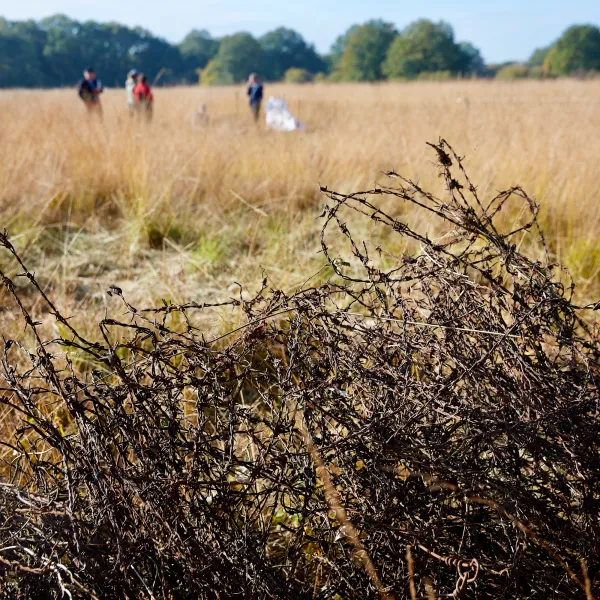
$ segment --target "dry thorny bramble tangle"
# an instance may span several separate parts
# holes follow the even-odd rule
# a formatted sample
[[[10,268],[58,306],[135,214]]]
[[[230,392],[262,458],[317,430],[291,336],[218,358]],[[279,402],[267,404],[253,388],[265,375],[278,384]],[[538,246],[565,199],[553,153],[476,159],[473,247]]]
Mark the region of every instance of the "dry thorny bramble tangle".
[[[333,274],[328,283],[311,287],[310,281],[292,295],[264,287],[252,300],[230,300],[245,312],[247,324],[230,335],[208,340],[194,327],[195,315],[213,307],[194,304],[139,310],[129,304],[116,287],[109,291],[122,299],[126,315],[99,323],[99,342],[83,338],[54,306],[21,261],[20,268],[65,333],[62,339],[43,339],[12,281],[2,275],[35,341],[28,346],[11,340],[4,342],[2,402],[21,416],[12,444],[14,458],[0,487],[0,567],[3,597],[153,598],[594,598],[600,564],[599,490],[598,331],[590,322],[595,306],[576,307],[559,268],[522,256],[517,245],[523,235],[537,235],[537,204],[518,186],[484,202],[468,178],[460,159],[443,139],[433,147],[448,194],[441,200],[392,172],[392,186],[344,196],[323,188],[329,199],[323,215],[322,248]],[[436,241],[374,204],[377,198],[415,204],[446,228]],[[353,210],[360,213],[392,243],[399,237],[417,250],[402,256],[355,239],[344,221]],[[517,200],[529,218],[511,227],[501,210]],[[5,233],[1,243],[14,259],[21,260]],[[56,421],[57,405],[68,417],[65,427]]]

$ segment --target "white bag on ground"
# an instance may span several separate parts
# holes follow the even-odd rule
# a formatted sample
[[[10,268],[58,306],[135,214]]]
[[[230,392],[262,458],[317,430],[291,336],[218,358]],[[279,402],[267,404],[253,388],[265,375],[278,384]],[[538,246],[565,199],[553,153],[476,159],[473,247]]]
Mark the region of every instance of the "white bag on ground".
[[[269,98],[266,104],[266,124],[268,128],[274,129],[280,131],[284,131],[305,130],[305,124],[299,121],[292,116],[287,107],[285,100],[281,98],[269,97]]]

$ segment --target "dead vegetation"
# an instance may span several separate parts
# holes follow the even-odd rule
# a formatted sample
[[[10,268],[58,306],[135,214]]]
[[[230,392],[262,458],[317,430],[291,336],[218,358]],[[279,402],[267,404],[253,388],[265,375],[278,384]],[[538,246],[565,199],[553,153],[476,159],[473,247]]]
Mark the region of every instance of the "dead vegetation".
[[[446,192],[441,199],[392,172],[389,186],[348,195],[328,190],[320,245],[334,274],[324,285],[307,280],[294,294],[270,288],[266,281],[255,298],[229,301],[245,313],[245,324],[229,335],[209,339],[195,328],[196,316],[214,307],[195,303],[140,309],[129,304],[118,287],[108,291],[122,300],[125,313],[101,320],[97,341],[80,334],[45,295],[23,263],[20,270],[64,331],[60,339],[44,339],[13,281],[3,274],[5,285],[22,312],[31,342],[8,340],[4,343],[2,403],[20,415],[20,425],[10,443],[13,456],[0,489],[0,568],[3,594],[21,597],[176,598],[595,598],[600,564],[598,416],[599,338],[592,320],[595,306],[576,307],[558,266],[530,259],[519,251],[523,236],[537,235],[537,204],[518,186],[484,200],[467,177],[461,161],[444,140],[433,147]],[[356,238],[346,224],[351,214],[382,230],[378,239],[404,238],[415,251],[401,257]],[[435,240],[375,204],[382,197],[412,204],[438,222]],[[515,225],[501,217],[509,203],[518,203],[528,217]],[[1,245],[19,261],[7,236]]]

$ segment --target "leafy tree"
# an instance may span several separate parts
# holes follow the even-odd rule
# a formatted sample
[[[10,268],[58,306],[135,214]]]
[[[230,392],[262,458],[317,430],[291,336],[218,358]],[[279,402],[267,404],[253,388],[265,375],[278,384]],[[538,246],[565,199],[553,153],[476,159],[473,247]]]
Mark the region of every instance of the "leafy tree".
[[[23,36],[11,31],[0,31],[0,87],[12,87],[41,86],[44,78],[38,55],[34,44]]]
[[[460,42],[459,46],[461,54],[461,61],[460,72],[466,75],[483,75],[486,69],[485,62],[479,50],[475,46],[468,42]]]
[[[569,28],[555,44],[548,53],[544,61],[545,70],[554,75],[565,75],[580,71],[600,70],[600,28],[592,25],[581,25]]]
[[[108,23],[102,24],[91,21],[81,24],[78,34],[78,41],[85,50],[86,62],[94,66],[98,74],[107,85],[123,85],[127,71],[134,67],[152,77],[163,68],[181,70],[181,57],[178,51],[166,42],[155,37],[149,32],[141,28],[131,29],[115,23]]]
[[[108,85],[122,85],[128,70],[134,68],[141,70],[151,77],[163,69],[166,74],[165,81],[176,79],[176,74],[183,72],[183,60],[178,48],[174,47],[164,40],[155,37],[148,31],[142,28],[133,29],[114,23],[99,23],[92,21],[80,23],[62,15],[56,15],[40,21],[40,26],[46,33],[47,38],[43,53],[48,70],[53,78],[61,83],[72,83],[81,77],[82,69],[88,65],[93,66],[104,83]]]
[[[374,20],[357,27],[349,34],[345,48],[338,65],[337,70],[343,80],[354,81],[375,81],[383,78],[382,66],[389,48],[397,34],[393,25],[380,20]]]
[[[248,33],[242,32],[221,39],[218,52],[214,60],[215,64],[210,68],[218,74],[214,83],[243,82],[251,72],[262,73],[264,64],[264,55],[263,48],[255,38]]]
[[[350,38],[360,26],[358,25],[353,25],[343,34],[336,39],[332,46],[328,57],[329,69],[331,71],[337,70],[342,57],[347,46]]]
[[[201,68],[203,84],[227,84],[245,80],[249,72],[257,72],[268,79],[307,80],[316,72],[322,81],[329,72],[329,80],[375,81],[386,75],[408,77],[445,77],[459,73],[481,73],[485,68],[479,52],[470,44],[456,44],[450,26],[422,21],[412,25],[399,36],[392,24],[377,19],[351,27],[333,43],[330,56],[322,57],[296,31],[282,27],[268,33],[257,41],[248,33],[239,33],[217,40],[204,30],[192,30],[176,47],[142,28],[129,28],[117,23],[79,22],[60,13],[39,21],[11,22],[0,18],[0,86],[51,86],[73,84],[81,77],[84,66],[93,65],[106,86],[123,85],[127,71],[134,68],[144,71],[151,79],[159,73],[161,84],[195,80]],[[589,36],[583,35],[579,45],[589,50]],[[552,69],[558,68],[554,63],[559,59],[554,55]]]
[[[166,83],[175,83],[178,79],[177,74],[181,74],[184,70],[183,61],[181,54],[178,48],[171,45],[163,39],[154,37],[151,33],[141,28],[135,28],[134,32],[138,34],[139,40],[134,46],[129,49],[129,68],[135,67],[150,76],[156,76],[161,70],[163,74],[162,81]]]
[[[527,63],[531,67],[539,67],[543,66],[546,58],[552,47],[553,46],[546,46],[548,47],[537,48],[532,54]]]
[[[23,87],[40,87],[53,83],[47,76],[43,58],[43,50],[45,42],[45,34],[38,27],[34,21],[17,22],[13,23],[0,18],[0,87],[16,86]]]
[[[267,79],[274,80],[282,79],[286,71],[293,67],[306,70],[312,73],[322,71],[326,66],[321,58],[317,53],[313,45],[309,45],[299,33],[293,30],[281,27],[264,35],[259,41],[264,51],[264,74]]]
[[[230,74],[221,70],[216,60],[212,59],[200,73],[200,81],[201,85],[233,84],[234,81]]]
[[[382,71],[390,78],[414,78],[423,73],[427,73],[448,71],[454,74],[466,74],[475,73],[483,69],[483,61],[479,53],[471,44],[457,44],[454,39],[454,33],[451,26],[443,21],[436,23],[424,19],[415,22],[410,25],[395,39],[390,48]]]
[[[184,78],[188,81],[194,80],[198,69],[202,69],[215,57],[218,52],[219,46],[219,41],[213,38],[207,31],[194,29],[185,37],[179,45],[179,49],[182,57],[185,71]]]
[[[64,15],[55,15],[40,21],[40,28],[46,32],[47,39],[44,47],[43,54],[49,73],[53,80],[63,83],[72,83],[81,77],[81,71],[92,58],[87,50],[78,38],[81,25],[77,22]]]

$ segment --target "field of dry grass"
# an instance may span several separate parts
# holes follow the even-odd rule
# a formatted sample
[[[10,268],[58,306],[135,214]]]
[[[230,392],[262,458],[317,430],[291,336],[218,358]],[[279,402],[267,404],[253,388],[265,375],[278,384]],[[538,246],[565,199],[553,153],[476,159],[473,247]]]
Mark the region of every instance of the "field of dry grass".
[[[123,303],[105,293],[110,286],[122,287],[126,299],[137,307],[157,306],[160,302],[222,302],[240,294],[240,285],[252,293],[266,274],[273,287],[294,292],[307,281],[344,280],[343,273],[334,271],[340,263],[328,263],[321,250],[319,215],[326,200],[319,185],[345,194],[387,183],[385,171],[393,170],[418,183],[420,188],[444,197],[444,181],[450,181],[454,190],[457,182],[449,176],[448,159],[439,145],[437,155],[426,143],[444,138],[464,157],[464,165],[478,190],[479,199],[489,201],[498,191],[520,185],[541,204],[540,219],[551,261],[565,264],[577,284],[576,302],[592,302],[600,297],[600,245],[596,242],[600,230],[600,214],[596,203],[600,200],[600,82],[548,81],[548,82],[498,83],[498,82],[415,83],[416,84],[268,86],[267,94],[285,97],[292,112],[307,124],[306,132],[280,134],[253,124],[242,88],[205,89],[197,87],[156,90],[155,120],[149,125],[129,119],[124,103],[124,92],[110,89],[103,97],[104,119],[89,121],[73,90],[56,91],[0,91],[0,113],[4,116],[0,127],[0,230],[7,229],[18,252],[64,317],[72,315],[71,324],[84,338],[99,339],[98,320],[107,315],[123,316]],[[596,358],[587,362],[587,352],[596,357],[594,343],[588,346],[588,338],[577,338],[577,351],[564,364],[560,361],[564,348],[571,348],[570,306],[550,279],[541,278],[539,266],[519,256],[519,269],[510,269],[511,253],[503,241],[501,252],[489,254],[482,267],[478,235],[489,224],[478,221],[470,230],[471,237],[460,237],[455,241],[473,250],[469,265],[482,275],[498,268],[498,280],[486,279],[493,286],[470,286],[472,273],[462,264],[449,291],[439,292],[446,285],[425,284],[421,292],[410,293],[415,305],[411,320],[399,321],[396,311],[406,296],[401,285],[373,295],[376,300],[367,315],[392,323],[452,329],[443,323],[455,323],[454,336],[413,337],[413,342],[406,344],[405,334],[390,324],[380,348],[386,348],[390,355],[369,354],[360,349],[343,358],[350,370],[341,392],[327,383],[314,388],[323,390],[324,413],[329,420],[331,411],[340,410],[340,418],[332,419],[332,431],[341,436],[348,423],[358,428],[352,434],[343,433],[344,446],[348,439],[363,437],[362,421],[373,416],[372,430],[379,437],[383,411],[377,404],[364,408],[365,389],[381,391],[382,398],[414,402],[388,414],[398,416],[398,423],[381,434],[382,448],[391,447],[388,440],[405,430],[405,416],[428,432],[406,433],[407,446],[392,460],[405,460],[405,449],[420,436],[428,440],[440,417],[434,413],[431,424],[423,417],[423,422],[411,416],[437,401],[454,385],[449,373],[473,377],[457,396],[468,412],[475,406],[483,411],[465,419],[454,404],[438,411],[456,445],[448,452],[447,441],[434,443],[439,454],[432,465],[423,467],[420,457],[412,474],[434,472],[449,457],[448,464],[466,457],[467,448],[475,453],[473,459],[466,459],[470,487],[474,472],[497,479],[487,487],[494,489],[507,481],[498,464],[504,465],[511,477],[516,476],[540,521],[550,524],[557,514],[575,513],[588,492],[563,493],[563,475],[568,476],[570,489],[581,481],[582,491],[597,471],[592,441],[596,425]],[[76,341],[66,349],[49,343],[37,346],[37,357],[31,354],[31,365],[27,364],[28,355],[5,343],[8,361],[23,361],[23,376],[12,370],[12,363],[2,381],[10,381],[10,387],[0,389],[0,436],[5,441],[0,451],[0,480],[16,473],[25,480],[40,464],[48,464],[63,453],[62,447],[51,456],[44,437],[42,444],[36,419],[71,442],[82,443],[95,461],[102,451],[123,458],[138,448],[131,440],[146,427],[148,436],[143,443],[153,452],[145,454],[142,444],[137,467],[150,467],[150,479],[160,490],[172,489],[156,477],[151,461],[156,447],[167,447],[172,453],[183,452],[181,423],[186,427],[212,406],[214,398],[238,398],[225,386],[212,392],[204,382],[213,380],[197,378],[200,362],[188,361],[194,383],[181,385],[191,346],[178,346],[180,330],[187,324],[179,311],[164,310],[170,327],[161,329],[161,351],[148,346],[148,328],[139,327],[137,346],[127,343],[116,349],[115,336],[128,335],[137,322],[132,311],[123,319],[132,319],[110,339],[107,333],[102,359],[89,348],[84,352],[75,331],[60,323],[26,277],[17,277],[22,268],[6,249],[0,252],[0,271],[9,274],[20,289],[13,295],[3,288],[0,290],[0,334],[5,339],[28,339],[24,347],[35,348],[34,334],[45,340],[60,337]],[[432,265],[441,272],[451,263],[436,241],[446,234],[450,225],[428,220],[426,211],[418,210],[406,195],[404,201],[394,196],[378,196],[388,214],[390,228],[357,211],[347,213],[353,239],[372,249],[380,243],[388,251],[380,260],[392,262],[391,270],[399,265],[411,272],[412,265],[422,261],[397,260],[395,257],[419,250],[419,242],[428,256],[420,268],[429,280]],[[251,303],[246,303],[247,314],[232,306],[202,312],[193,335],[198,356],[224,370],[214,377],[215,382],[241,379],[234,359],[233,365],[215,358],[220,334],[248,321],[264,337],[263,319],[253,320]],[[364,317],[364,313],[344,312],[329,317],[340,332],[331,342],[329,329],[321,326],[324,309],[308,294],[306,304],[294,309],[315,331],[306,333],[306,371],[300,371],[295,384],[304,395],[308,388],[303,387],[316,371],[312,353],[322,352],[324,364],[338,365],[331,354],[347,352],[347,323],[338,316]],[[91,380],[98,394],[98,373],[90,370],[102,364],[106,381],[105,399],[96,405],[109,416],[105,430],[98,413],[88,422],[98,424],[103,436],[95,452],[85,437],[90,430],[80,426],[79,412],[84,403],[76,404],[76,412],[69,403],[75,396],[70,390],[87,390]],[[279,405],[288,410],[279,393],[289,382],[273,384],[272,373],[280,373],[280,338],[274,335],[272,363],[265,362],[266,384],[255,385],[256,379],[238,387],[244,410],[268,391],[273,397],[265,406]],[[547,547],[560,547],[565,539],[570,545],[563,548],[569,561],[575,564],[574,556],[589,556],[594,569],[595,551],[585,546],[595,536],[578,525],[586,520],[579,516],[572,518],[566,535]],[[532,465],[524,463],[521,451],[538,447],[532,441],[527,448],[522,439],[539,439],[539,448],[556,439],[567,466],[552,462],[552,470],[546,466],[546,455],[539,464],[538,475],[531,476]],[[335,477],[356,476],[358,481],[365,473],[378,477],[380,450],[375,450],[370,460],[356,461],[358,453],[349,446],[349,463],[333,464]],[[544,257],[542,245],[534,233],[522,232],[509,239],[533,260]],[[113,454],[113,441],[125,430],[115,423],[134,423],[130,415],[143,408],[154,406],[125,437],[123,447]],[[329,468],[316,450],[309,450],[314,443],[308,435],[297,450],[305,458],[306,444],[318,477]],[[405,548],[394,539],[392,559],[379,558],[384,580],[393,572],[389,566],[399,564]],[[551,568],[544,553],[548,549],[540,543],[544,555],[531,567],[543,589],[551,589],[545,575]],[[278,418],[260,425],[253,440],[272,430],[274,438],[298,426],[294,420],[280,430]],[[516,202],[502,213],[504,224],[522,223],[525,211]],[[536,513],[543,497],[537,482],[543,480],[556,499],[547,505],[549,517]],[[210,120],[201,128],[192,127],[192,113],[201,102],[207,104]],[[503,433],[508,422],[531,425],[531,437]],[[455,203],[447,209],[460,217],[451,223],[470,223],[474,213]],[[518,322],[520,328],[533,311],[540,309],[523,335],[523,347],[514,342],[520,336],[510,333]],[[80,489],[105,477],[101,465],[82,476]],[[407,364],[432,371],[422,381],[418,369],[395,369],[406,345]],[[371,323],[354,329],[353,343],[364,334],[365,348],[371,348]],[[504,512],[498,522],[501,529],[489,529],[490,549],[507,530]],[[150,384],[157,387],[143,387],[136,360],[154,361],[145,373]],[[356,404],[349,403],[356,416],[346,419],[347,408],[331,390],[351,399],[358,389]],[[252,364],[254,349],[244,359],[243,378],[262,371]],[[487,572],[501,575],[520,562],[512,556],[514,542],[508,544],[509,567]],[[434,314],[441,306],[447,312],[434,323],[422,323],[420,314]],[[384,376],[355,385],[355,380],[383,366]],[[354,484],[330,483],[329,496],[337,494],[340,488],[354,494]],[[29,328],[18,318],[15,300],[27,306]],[[325,516],[337,505],[325,496],[317,498]],[[492,432],[488,446],[493,452],[481,451],[481,428]],[[421,502],[422,492],[413,496],[426,519],[436,512]],[[134,526],[136,532],[144,532],[144,538],[152,539],[151,521]],[[355,498],[372,505],[370,482]],[[290,328],[289,356],[297,352],[296,329]],[[158,494],[148,493],[161,511],[169,511],[169,501],[161,501]],[[24,418],[13,398],[28,398],[28,412]],[[132,377],[113,366],[131,358]],[[106,509],[118,511],[123,502],[107,495]],[[259,510],[270,514],[269,519],[275,518],[276,499]],[[455,465],[440,476],[440,481],[455,481]],[[391,235],[403,230],[402,220],[420,235]],[[47,383],[64,379],[58,388],[37,388],[39,380]],[[510,439],[514,449],[495,455],[496,448]],[[240,346],[263,344],[264,339],[248,336]],[[441,519],[445,527],[464,530],[453,518]],[[582,475],[578,465],[589,457],[589,475]],[[180,422],[174,417],[167,427],[161,414],[181,414]],[[406,381],[419,384],[414,393],[392,393],[408,389]],[[194,435],[205,435],[204,425],[188,427]],[[330,438],[322,436],[321,454],[325,457]],[[497,232],[484,238],[497,250]],[[80,496],[84,505],[94,506],[92,494]],[[501,335],[506,347],[495,338],[492,340],[472,335]],[[119,382],[135,382],[125,396]],[[414,298],[420,294],[431,302],[429,309]],[[586,310],[579,327],[597,314]],[[123,419],[115,419],[112,405],[123,410]],[[244,433],[244,429],[227,425],[222,431]],[[212,429],[206,448],[216,450]],[[405,295],[395,299],[388,314],[388,301],[397,292]],[[477,536],[481,536],[483,522],[475,517]],[[393,366],[394,387],[390,386],[387,368]],[[515,290],[526,289],[522,296],[531,300],[530,308]],[[524,378],[523,365],[529,365],[532,377]],[[501,506],[495,501],[482,500],[482,506]],[[211,399],[204,407],[200,401],[201,392]],[[571,577],[582,589],[590,583],[584,570],[585,585]],[[532,361],[532,340],[536,340],[536,361]],[[173,436],[155,444],[152,436]],[[104,566],[93,577],[100,581],[105,574]],[[514,305],[514,313],[505,321],[507,307]],[[475,312],[480,316],[475,328],[470,320]],[[345,512],[336,512],[336,519],[343,524]],[[269,473],[269,481],[280,482],[280,476]],[[507,406],[519,409],[508,419]],[[20,512],[15,510],[17,527],[21,531]],[[442,554],[453,555],[452,541]],[[143,507],[146,515],[146,500],[129,504]],[[27,454],[28,466],[22,469],[20,461]],[[310,560],[314,553],[311,544],[305,554]],[[361,308],[369,294],[360,292]],[[529,582],[529,577],[517,575],[514,580]],[[22,434],[21,424],[35,424]],[[459,507],[453,502],[442,501],[444,507]],[[405,516],[418,514],[407,505]],[[131,556],[146,556],[135,547]],[[61,384],[68,393],[54,394]],[[559,483],[548,483],[550,471]],[[509,282],[506,288],[498,281],[505,276]],[[383,511],[387,528],[390,511]],[[323,539],[330,540],[330,523]],[[76,376],[81,375],[80,387],[74,385]],[[276,560],[267,546],[267,559]],[[247,386],[255,396],[245,398]],[[277,336],[285,329],[275,324]],[[236,445],[223,437],[229,449]],[[570,442],[579,454],[567,450]],[[267,534],[272,521],[264,521]],[[194,557],[207,555],[194,549]],[[493,453],[493,470],[487,462]],[[272,312],[277,317],[291,311]],[[445,363],[438,358],[444,348]],[[316,595],[318,574],[312,587]],[[232,524],[239,515],[232,510]],[[490,314],[501,320],[494,325]],[[404,543],[413,543],[412,538],[402,538]],[[343,288],[350,297],[355,290]],[[9,443],[18,439],[19,449]],[[565,405],[571,408],[569,414],[563,412]],[[506,377],[496,375],[504,368]],[[421,348],[421,354],[415,355],[414,348]],[[446,180],[439,175],[446,168]],[[315,498],[322,492],[315,486]],[[506,497],[513,497],[507,485]],[[432,399],[423,403],[425,393]],[[172,402],[172,411],[163,402]]]
[[[323,200],[318,184],[340,191],[355,191],[385,180],[380,171],[394,169],[434,192],[442,191],[426,142],[444,137],[460,152],[483,198],[518,182],[543,205],[541,220],[551,252],[570,269],[587,301],[599,292],[600,249],[598,245],[600,184],[600,83],[568,81],[506,83],[472,82],[359,85],[268,86],[265,94],[285,96],[292,112],[307,123],[307,132],[288,134],[270,132],[252,123],[242,88],[194,88],[156,89],[155,121],[148,127],[129,121],[122,91],[110,90],[104,95],[104,122],[88,122],[74,90],[40,91],[4,91],[0,93],[0,212],[2,225],[64,310],[90,319],[105,312],[107,286],[119,285],[131,301],[149,305],[162,299],[195,300],[227,297],[234,291],[234,281],[252,287],[265,271],[274,283],[289,289],[320,269],[318,216]],[[199,103],[207,103],[211,122],[200,130],[191,128],[192,114]],[[400,214],[409,209],[400,205],[392,208]]]

